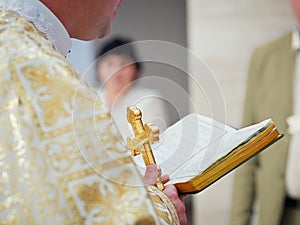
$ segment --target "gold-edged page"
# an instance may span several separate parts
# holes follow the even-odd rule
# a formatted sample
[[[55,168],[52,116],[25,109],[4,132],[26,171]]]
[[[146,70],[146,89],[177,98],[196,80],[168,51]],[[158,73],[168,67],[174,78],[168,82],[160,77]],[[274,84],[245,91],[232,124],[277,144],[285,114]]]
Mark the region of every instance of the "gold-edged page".
[[[223,157],[211,166],[205,171],[185,182],[175,184],[181,193],[196,193],[204,189],[229,172],[250,158],[258,153],[277,140],[282,136],[272,122],[266,128],[262,130],[253,137],[248,141],[242,144],[236,148],[227,155]]]
[[[217,140],[210,143],[206,146],[198,151],[195,155],[192,156],[192,160],[187,162],[182,165],[170,175],[171,179],[170,183],[177,183],[186,182],[189,180],[202,173],[214,164],[226,156],[232,151],[239,146],[248,142],[254,137],[264,130],[271,124],[272,124],[272,120],[269,119],[256,124],[243,128],[234,132],[229,132],[224,135]]]

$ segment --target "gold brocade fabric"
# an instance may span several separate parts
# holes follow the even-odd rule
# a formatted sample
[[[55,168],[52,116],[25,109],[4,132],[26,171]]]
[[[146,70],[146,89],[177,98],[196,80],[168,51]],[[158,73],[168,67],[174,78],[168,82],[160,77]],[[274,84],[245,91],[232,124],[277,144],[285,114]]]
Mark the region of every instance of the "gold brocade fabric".
[[[155,205],[155,208],[160,218],[162,224],[173,224],[180,225],[179,220],[177,216],[175,207],[174,206],[169,199],[163,192],[159,191],[156,187],[152,186],[149,186],[148,188],[148,192],[150,197]]]
[[[49,41],[30,23],[21,18],[15,12],[0,9],[0,190],[0,224],[88,224],[92,225],[103,224],[158,224],[162,221],[171,224],[176,224],[178,220],[175,212],[171,212],[164,202],[155,201],[155,206],[159,208],[161,218],[157,218],[157,213],[145,187],[142,178],[134,165],[128,152],[119,141],[118,133],[112,123],[108,112],[99,99],[96,93],[83,82],[62,55],[56,52]]]

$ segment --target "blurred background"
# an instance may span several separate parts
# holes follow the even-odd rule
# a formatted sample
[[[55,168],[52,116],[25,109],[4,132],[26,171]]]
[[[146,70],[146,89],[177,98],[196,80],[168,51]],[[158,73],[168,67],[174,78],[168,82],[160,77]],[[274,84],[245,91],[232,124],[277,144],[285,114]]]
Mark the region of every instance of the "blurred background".
[[[123,0],[123,5],[119,8],[117,18],[113,23],[111,36],[120,35],[130,37],[137,41],[144,40],[157,40],[170,42],[189,49],[206,63],[219,86],[225,110],[224,119],[226,123],[234,127],[240,127],[246,83],[247,72],[252,51],[258,46],[287,32],[295,23],[288,0],[220,0],[216,1],[200,0]],[[210,115],[212,110],[204,91],[183,71],[175,67],[153,62],[147,62],[142,77],[152,76],[161,77],[178,84],[177,88],[169,88],[162,82],[152,81],[143,83],[145,86],[158,89],[166,99],[172,99],[172,104],[168,104],[168,108],[171,124],[192,111]],[[189,224],[202,225],[214,225],[227,224],[231,195],[231,189],[233,173],[231,173],[204,191],[187,199]],[[81,74],[86,74],[94,60],[96,51],[107,39],[88,42],[73,41],[72,53],[68,56],[69,60]],[[190,75],[199,73],[198,68],[194,61],[186,58],[180,62],[187,67]],[[96,82],[91,74],[87,79],[91,83]],[[187,94],[178,94],[179,89]]]

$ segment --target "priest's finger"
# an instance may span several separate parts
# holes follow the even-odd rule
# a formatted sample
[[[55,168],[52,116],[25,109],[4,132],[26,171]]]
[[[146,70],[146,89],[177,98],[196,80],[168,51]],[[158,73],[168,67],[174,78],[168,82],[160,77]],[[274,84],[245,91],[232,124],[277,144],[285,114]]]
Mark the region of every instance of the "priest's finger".
[[[154,164],[150,164],[152,165],[147,166],[146,171],[144,176],[144,180],[146,184],[150,185],[154,185],[156,184],[159,173],[157,167],[158,166]]]

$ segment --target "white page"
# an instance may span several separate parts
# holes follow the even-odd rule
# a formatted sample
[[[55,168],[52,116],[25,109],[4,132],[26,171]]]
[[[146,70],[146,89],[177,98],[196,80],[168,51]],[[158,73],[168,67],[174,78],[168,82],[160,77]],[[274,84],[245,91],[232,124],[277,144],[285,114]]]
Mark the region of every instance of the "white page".
[[[200,147],[201,144],[199,142],[199,152],[194,155],[190,161],[182,165],[171,173],[170,176],[172,180],[172,183],[183,182],[187,181],[206,170],[210,166],[215,162],[228,154],[234,149],[240,145],[246,142],[257,134],[260,130],[265,129],[265,127],[269,125],[272,121],[269,119],[257,124],[253,125],[245,128],[243,128],[234,132],[229,132],[224,135],[220,140],[209,144],[203,148]]]
[[[191,159],[193,155],[205,148],[209,144],[220,140],[226,134],[235,132],[235,129],[213,120],[211,118],[207,117],[194,113],[187,116],[170,127],[161,135],[160,140],[158,144],[152,146],[154,156],[158,165],[162,168],[163,174],[170,174],[174,171],[181,165],[187,162]],[[136,156],[135,159],[136,163],[141,167],[142,172],[144,172],[143,169],[145,167],[141,156]]]
[[[161,167],[163,174],[169,174],[171,178],[171,183],[183,182],[188,180],[199,174],[205,170],[217,160],[226,155],[233,149],[253,136],[261,129],[267,126],[271,121],[270,119],[254,125],[238,130],[213,120],[213,119],[195,113],[187,116],[166,130],[161,136],[160,142],[152,147],[157,164]],[[141,156],[136,156],[135,159],[136,163],[140,166],[141,171],[144,172],[144,163]]]

